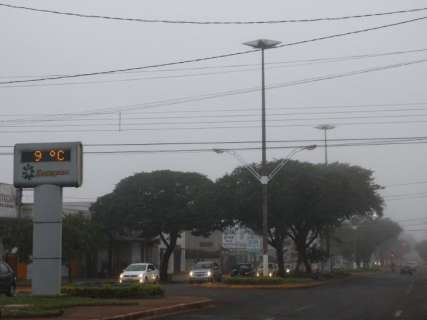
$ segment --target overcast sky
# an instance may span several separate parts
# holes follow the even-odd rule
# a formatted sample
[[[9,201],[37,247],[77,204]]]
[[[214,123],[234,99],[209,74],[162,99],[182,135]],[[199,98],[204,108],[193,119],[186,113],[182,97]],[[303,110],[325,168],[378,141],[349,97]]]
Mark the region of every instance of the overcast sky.
[[[0,111],[3,120],[35,119],[35,115],[65,113],[92,112],[110,107],[114,112],[110,114],[63,118],[59,121],[23,123],[4,122],[1,130],[2,146],[23,142],[81,141],[85,144],[119,143],[188,142],[260,140],[259,116],[260,91],[231,95],[196,101],[202,96],[260,86],[259,52],[235,57],[131,73],[34,83],[24,86],[0,86]],[[88,19],[32,12],[0,7],[1,53],[0,81],[23,79],[42,76],[80,73],[149,65],[247,50],[241,43],[259,38],[268,38],[286,43],[366,28],[427,16],[427,11],[380,17],[322,22],[255,25],[195,25],[144,23]],[[427,62],[394,69],[288,87],[282,87],[267,91],[268,140],[321,139],[323,133],[313,128],[320,123],[334,123],[337,127],[328,135],[332,139],[403,137],[427,136],[427,99],[426,80]],[[329,17],[427,7],[427,1],[361,0],[354,2],[334,0],[264,1],[231,0],[201,1],[193,0],[121,1],[103,0],[81,1],[9,1],[5,3],[55,10],[112,16],[153,19],[192,20],[272,20]],[[383,53],[427,48],[427,20],[395,27],[306,44],[266,51],[266,84],[271,85],[310,78],[408,62],[427,58],[427,51],[367,58],[285,63],[290,61]],[[378,183],[385,186],[384,196],[399,195],[399,200],[387,200],[385,214],[397,220],[426,218],[403,223],[409,229],[427,229],[419,223],[427,223],[427,183],[412,184],[427,181],[426,144],[336,147],[329,149],[329,159],[362,166],[373,170]],[[201,172],[214,180],[239,164],[233,157],[209,152],[171,153],[86,155],[84,159],[84,184],[80,189],[65,189],[65,200],[72,201],[93,199],[112,190],[119,180],[136,172],[166,169]],[[214,145],[120,147],[86,148],[86,150],[143,150],[208,148]],[[12,156],[0,156],[0,182],[12,183]],[[313,151],[298,153],[295,159],[317,163],[323,161],[323,147]],[[241,155],[249,162],[260,161],[260,151],[241,151]],[[268,159],[284,157],[290,150],[275,149],[268,152]],[[11,148],[3,148],[2,152],[10,152]],[[187,102],[175,103],[184,97]],[[276,143],[276,147],[291,143]],[[419,238],[425,232],[415,232]]]

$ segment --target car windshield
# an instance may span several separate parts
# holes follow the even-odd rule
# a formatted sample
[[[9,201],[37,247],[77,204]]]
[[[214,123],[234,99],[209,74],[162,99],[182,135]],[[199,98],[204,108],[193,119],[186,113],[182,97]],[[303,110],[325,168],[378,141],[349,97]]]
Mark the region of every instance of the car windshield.
[[[203,269],[208,269],[212,268],[212,263],[200,262],[198,263],[196,263],[194,267],[194,268]]]
[[[131,264],[133,265],[129,265],[125,270],[126,271],[146,271],[147,265],[143,264]]]
[[[242,264],[237,266],[239,267],[237,268],[244,269],[249,269],[252,267],[248,264]]]

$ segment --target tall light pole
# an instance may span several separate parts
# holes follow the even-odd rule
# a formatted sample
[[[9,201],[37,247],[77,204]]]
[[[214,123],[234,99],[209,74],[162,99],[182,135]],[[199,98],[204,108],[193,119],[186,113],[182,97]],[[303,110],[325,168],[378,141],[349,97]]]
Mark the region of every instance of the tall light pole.
[[[295,154],[301,151],[306,150],[312,150],[316,148],[316,145],[311,145],[307,146],[297,147],[291,151],[287,157],[281,160],[279,164],[268,174],[266,168],[262,168],[261,174],[257,172],[255,168],[254,168],[243,159],[235,150],[229,149],[212,149],[217,153],[229,153],[239,161],[263,186],[263,192],[265,190],[265,196],[267,196],[267,185],[274,177],[289,161]],[[262,228],[263,232],[262,236],[263,240],[263,275],[268,277],[268,238],[268,234],[264,232],[266,229],[268,233],[268,220],[266,216],[267,212],[267,206],[263,207],[266,201],[263,197]],[[263,195],[264,198],[264,192]]]
[[[317,126],[314,128],[324,131],[324,139],[325,157],[325,166],[329,165],[328,164],[328,160],[327,143],[327,131],[330,130],[334,129],[335,127],[334,125],[326,124],[322,124]]]
[[[328,147],[327,140],[327,134],[328,130],[332,130],[336,127],[335,126],[328,124],[321,124],[317,126],[314,128],[324,131],[324,156],[325,158],[324,163],[326,168],[328,165],[328,156],[327,145]],[[332,270],[332,262],[330,252],[330,231],[328,226],[326,229],[326,247],[329,263],[329,268],[331,272]],[[322,261],[322,272],[324,263]]]
[[[262,164],[261,168],[263,177],[266,177],[266,167],[267,163],[266,148],[266,117],[265,94],[265,72],[264,53],[265,49],[273,48],[282,42],[265,39],[259,39],[245,43],[243,44],[257,49],[261,49],[261,83],[262,91],[261,89],[262,121]],[[268,182],[265,178],[261,180],[262,186],[262,232],[263,270],[263,275],[268,277],[268,206],[268,188],[267,186]]]

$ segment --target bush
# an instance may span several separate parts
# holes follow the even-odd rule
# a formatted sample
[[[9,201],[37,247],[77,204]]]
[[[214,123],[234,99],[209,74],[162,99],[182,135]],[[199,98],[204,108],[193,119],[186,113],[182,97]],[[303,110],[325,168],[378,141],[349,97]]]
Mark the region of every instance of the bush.
[[[235,276],[237,277],[224,276],[223,278],[223,282],[227,284],[231,284],[250,285],[275,285],[282,284],[287,282],[284,278],[276,277],[243,277]]]
[[[96,298],[107,299],[135,299],[157,297],[162,296],[164,293],[163,289],[157,285],[145,285],[135,284],[137,285],[125,286],[116,286],[106,285],[98,287],[93,286],[81,287],[70,286],[68,287],[64,287],[62,291],[65,295],[80,297]]]

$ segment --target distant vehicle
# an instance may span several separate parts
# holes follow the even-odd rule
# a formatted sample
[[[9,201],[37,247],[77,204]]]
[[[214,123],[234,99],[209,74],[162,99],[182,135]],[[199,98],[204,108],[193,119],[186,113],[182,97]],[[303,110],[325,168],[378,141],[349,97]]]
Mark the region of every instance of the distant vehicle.
[[[247,263],[242,263],[235,266],[234,266],[230,274],[232,276],[255,276],[255,271],[251,264]]]
[[[132,282],[146,283],[153,282],[159,282],[159,272],[157,268],[153,264],[149,263],[135,263],[129,265],[120,275],[119,279],[119,283]]]
[[[15,273],[12,269],[7,263],[3,262],[0,261],[0,293],[3,293],[11,297],[16,295],[16,277]]]
[[[204,262],[199,262],[194,265],[191,269],[189,273],[189,282],[197,282],[210,281],[212,282],[217,281],[221,281],[222,277],[222,273],[218,263],[209,261],[202,261]]]
[[[269,263],[268,266],[268,276],[271,277],[277,276],[278,272],[278,265],[275,263]],[[258,277],[263,276],[263,267],[262,262],[258,267],[256,272],[256,276]]]
[[[400,273],[403,274],[409,274],[411,275],[416,272],[417,268],[417,262],[413,261],[409,261],[411,262],[407,262],[401,265],[400,269]]]

